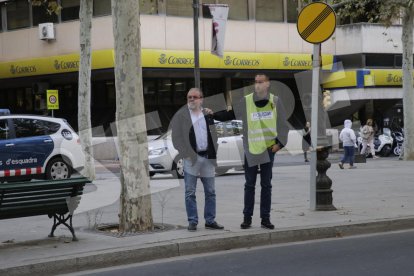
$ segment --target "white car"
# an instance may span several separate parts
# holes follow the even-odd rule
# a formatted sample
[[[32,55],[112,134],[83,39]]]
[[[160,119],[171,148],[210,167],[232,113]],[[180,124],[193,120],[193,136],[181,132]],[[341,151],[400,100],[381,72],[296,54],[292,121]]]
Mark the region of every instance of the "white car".
[[[68,123],[63,119],[42,116],[20,115],[0,115],[0,182],[11,181],[37,179],[64,179],[70,177],[74,169],[81,170],[84,166],[85,158],[80,144],[80,140],[78,136]]]
[[[238,170],[243,168],[244,159],[244,155],[242,137],[242,121],[234,120],[229,122],[216,122],[216,126],[218,138],[217,164],[216,173],[220,175],[226,173],[228,170],[233,168]],[[174,176],[181,178],[184,176],[183,165],[182,158],[178,155],[178,151],[173,146],[171,138],[171,132],[169,131],[154,140],[149,141],[149,167],[150,177],[157,173],[173,173]]]

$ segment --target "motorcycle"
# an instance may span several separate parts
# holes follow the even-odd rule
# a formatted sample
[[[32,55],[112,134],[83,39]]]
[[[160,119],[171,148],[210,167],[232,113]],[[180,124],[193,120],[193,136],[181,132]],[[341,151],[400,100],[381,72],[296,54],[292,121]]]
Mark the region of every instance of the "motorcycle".
[[[404,135],[404,134],[403,130],[399,131],[394,131],[391,133],[393,138],[393,148],[392,150],[394,155],[399,156],[400,156],[403,149]]]
[[[376,155],[380,155],[385,157],[389,156],[392,150],[393,140],[391,133],[391,131],[388,127],[383,129],[383,134],[377,136],[376,134],[374,137],[374,147]],[[361,152],[362,148],[362,141],[363,139],[360,135],[357,139],[359,151],[360,150]],[[371,154],[370,146],[368,145],[364,155],[368,158]]]

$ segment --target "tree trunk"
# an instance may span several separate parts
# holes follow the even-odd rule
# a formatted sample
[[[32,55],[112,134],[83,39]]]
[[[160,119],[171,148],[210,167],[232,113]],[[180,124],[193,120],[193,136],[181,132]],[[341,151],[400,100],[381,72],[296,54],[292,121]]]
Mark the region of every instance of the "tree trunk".
[[[78,98],[78,122],[79,134],[83,151],[85,154],[85,167],[83,171],[83,175],[91,180],[95,179],[95,172],[93,154],[92,140],[91,111],[91,32],[92,22],[93,0],[80,0],[80,10],[79,14],[80,22],[80,60],[79,75]]]
[[[121,173],[120,218],[119,227],[121,232],[130,232],[152,230],[153,224],[148,169],[148,152],[142,82],[141,51],[139,5],[139,1],[133,0],[112,0],[112,8],[113,30],[115,45],[115,74],[116,96],[116,121],[119,145]]]
[[[404,160],[414,160],[414,106],[413,83],[413,74],[412,76],[413,68],[413,25],[414,11],[413,7],[404,9],[402,28],[402,38],[403,54],[402,58],[403,62],[402,64],[403,74],[403,98],[404,120]]]

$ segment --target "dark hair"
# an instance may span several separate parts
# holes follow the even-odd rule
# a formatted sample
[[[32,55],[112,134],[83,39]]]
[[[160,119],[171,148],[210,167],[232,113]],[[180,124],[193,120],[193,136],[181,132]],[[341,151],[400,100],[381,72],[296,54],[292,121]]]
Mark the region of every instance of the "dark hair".
[[[267,81],[269,81],[270,80],[268,75],[267,75],[264,73],[257,73],[255,76],[255,77],[260,76],[264,76]]]

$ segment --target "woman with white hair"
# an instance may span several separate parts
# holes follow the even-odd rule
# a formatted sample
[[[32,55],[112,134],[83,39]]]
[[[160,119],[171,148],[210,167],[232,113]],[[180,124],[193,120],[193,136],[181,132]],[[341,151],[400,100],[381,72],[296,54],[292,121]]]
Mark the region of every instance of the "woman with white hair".
[[[349,169],[353,169],[357,168],[353,165],[354,161],[354,148],[356,144],[356,137],[355,133],[351,127],[352,127],[352,121],[348,119],[344,121],[344,128],[341,132],[339,137],[340,139],[343,143],[344,155],[339,164],[338,164],[341,169],[344,169],[344,163],[349,162]]]

